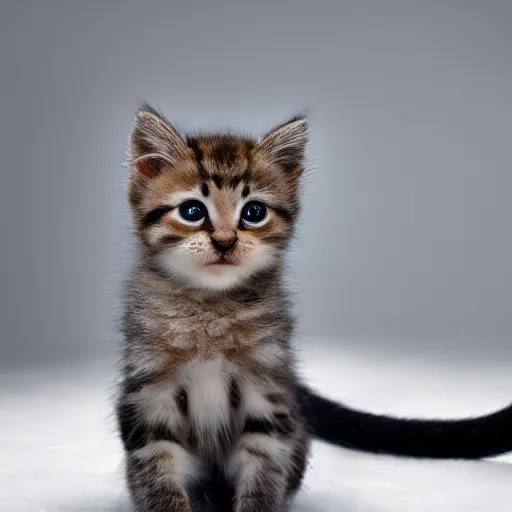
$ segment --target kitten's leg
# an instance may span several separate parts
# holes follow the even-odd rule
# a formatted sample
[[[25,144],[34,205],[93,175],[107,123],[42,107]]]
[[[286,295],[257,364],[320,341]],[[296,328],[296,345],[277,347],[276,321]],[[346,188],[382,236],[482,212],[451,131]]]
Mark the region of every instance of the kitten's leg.
[[[117,419],[126,456],[126,475],[129,490],[136,512],[192,512],[193,508],[192,497],[189,490],[200,477],[201,468],[198,460],[183,447],[177,434],[183,413],[172,394],[166,389],[161,390],[145,387],[139,390],[126,394],[120,398],[117,409]]]
[[[234,512],[282,512],[286,510],[289,499],[298,489],[304,472],[308,446],[307,441],[304,436],[297,436],[296,427],[290,417],[285,414],[276,414],[273,418],[266,420],[248,418],[244,431],[236,446],[235,451],[229,462],[229,471],[235,483],[236,490]]]
[[[235,454],[230,462],[229,470],[235,482],[236,490],[234,512],[281,512],[285,510],[286,492],[286,471],[279,459],[289,456],[289,449],[282,443],[268,436],[257,434],[248,434],[241,437]]]
[[[300,488],[306,471],[307,461],[310,454],[310,440],[308,435],[305,432],[296,439],[292,453],[291,458],[287,484],[287,493],[288,497],[292,497]]]
[[[178,444],[166,441],[156,441],[129,454],[127,458],[127,477],[129,489],[136,512],[193,512],[192,502],[188,492],[188,487],[198,474],[198,467],[196,462],[190,454]]]

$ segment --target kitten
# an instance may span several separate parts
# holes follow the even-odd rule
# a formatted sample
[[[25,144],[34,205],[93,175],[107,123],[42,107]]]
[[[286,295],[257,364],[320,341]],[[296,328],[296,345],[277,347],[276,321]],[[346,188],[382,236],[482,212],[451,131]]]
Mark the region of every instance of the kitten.
[[[417,456],[452,457],[480,457],[511,449],[511,408],[483,418],[456,422],[427,422],[380,417],[353,411],[316,395],[297,379],[292,344],[294,322],[290,312],[290,302],[282,281],[283,257],[293,235],[300,208],[300,187],[307,136],[307,121],[298,116],[278,126],[259,140],[227,133],[181,136],[168,120],[148,106],[142,106],[136,117],[131,137],[131,174],[128,192],[136,232],[141,243],[141,257],[125,288],[123,325],[124,343],[122,379],[116,410],[119,429],[126,454],[126,478],[136,512],[190,512],[202,509],[242,512],[282,512],[301,485],[308,457],[311,435],[354,449]],[[507,434],[495,426],[496,421],[506,422]]]

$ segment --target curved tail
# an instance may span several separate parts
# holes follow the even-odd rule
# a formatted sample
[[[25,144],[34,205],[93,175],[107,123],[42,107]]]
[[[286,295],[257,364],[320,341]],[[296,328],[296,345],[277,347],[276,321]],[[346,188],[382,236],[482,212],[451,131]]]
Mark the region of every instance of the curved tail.
[[[512,450],[512,405],[491,414],[479,417],[456,420],[429,420],[397,418],[357,411],[341,404],[320,396],[306,386],[299,385],[299,394],[302,410],[308,422],[311,433],[314,437],[332,444],[360,451],[401,456],[428,458],[463,459],[477,459],[499,455]]]

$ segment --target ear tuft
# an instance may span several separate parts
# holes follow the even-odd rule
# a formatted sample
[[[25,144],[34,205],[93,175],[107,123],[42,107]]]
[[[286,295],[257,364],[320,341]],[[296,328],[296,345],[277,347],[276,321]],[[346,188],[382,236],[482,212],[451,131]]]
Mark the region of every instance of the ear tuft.
[[[177,167],[187,158],[188,154],[186,143],[173,125],[161,114],[148,105],[144,103],[137,112],[132,131],[130,145],[132,171],[146,178],[156,177],[164,167]]]
[[[302,167],[305,155],[305,150],[308,139],[308,124],[305,115],[296,116],[281,124],[266,134],[257,146],[256,149],[266,162],[276,164],[280,166],[286,171],[290,172]]]

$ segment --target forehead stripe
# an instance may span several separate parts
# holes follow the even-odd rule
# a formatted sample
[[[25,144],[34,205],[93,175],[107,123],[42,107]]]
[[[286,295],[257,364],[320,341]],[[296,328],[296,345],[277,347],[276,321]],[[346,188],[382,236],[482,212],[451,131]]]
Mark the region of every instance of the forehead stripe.
[[[236,188],[241,182],[246,182],[246,183],[250,180],[252,172],[251,168],[249,166],[243,173],[243,174],[230,178],[229,183],[229,184],[232,188]]]
[[[240,175],[228,178],[218,174],[209,172],[204,165],[204,152],[200,147],[197,139],[189,138],[187,140],[187,144],[192,150],[194,154],[200,176],[203,181],[208,179],[213,181],[220,190],[225,185],[235,188],[243,181],[247,182],[250,178],[252,173],[250,166]],[[213,155],[214,159],[227,163],[236,160],[236,156],[237,146],[228,144],[222,144],[216,148]],[[208,194],[203,192],[203,195],[207,196]],[[202,190],[206,190],[204,185]]]
[[[215,184],[219,189],[222,188],[224,182],[223,177],[217,174],[212,174],[214,175],[210,175],[210,179],[214,181]]]
[[[187,142],[188,147],[190,147],[194,153],[198,167],[199,173],[203,179],[207,179],[209,176],[207,171],[204,166],[203,161],[204,155],[196,140],[190,138]]]

